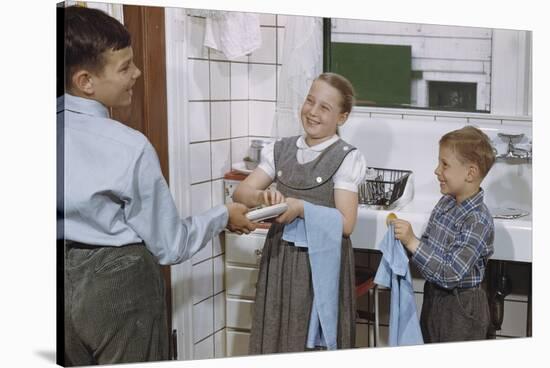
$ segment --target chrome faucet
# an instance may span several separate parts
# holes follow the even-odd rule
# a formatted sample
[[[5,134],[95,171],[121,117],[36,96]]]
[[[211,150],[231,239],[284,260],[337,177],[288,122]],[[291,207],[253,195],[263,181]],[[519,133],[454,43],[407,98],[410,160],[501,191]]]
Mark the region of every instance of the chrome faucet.
[[[526,150],[528,149],[520,148],[515,146],[513,140],[520,140],[524,137],[524,133],[516,134],[512,134],[498,133],[498,136],[504,140],[508,138],[508,145],[507,152],[496,156],[497,159],[502,160],[520,159],[530,161],[532,157],[532,149]],[[494,150],[496,154],[496,150],[494,149]]]

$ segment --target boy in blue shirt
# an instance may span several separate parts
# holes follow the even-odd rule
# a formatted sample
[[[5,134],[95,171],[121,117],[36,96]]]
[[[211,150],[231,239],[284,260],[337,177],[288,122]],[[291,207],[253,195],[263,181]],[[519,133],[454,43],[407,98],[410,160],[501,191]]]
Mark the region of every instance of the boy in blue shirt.
[[[421,314],[421,326],[424,342],[442,342],[486,339],[490,320],[488,300],[485,292],[480,286],[483,279],[488,260],[493,253],[494,226],[492,216],[483,201],[484,192],[480,185],[495,161],[495,157],[488,137],[480,130],[470,125],[460,129],[447,133],[440,139],[439,160],[435,173],[440,184],[440,190],[443,195],[432,212],[426,229],[420,240],[416,237],[409,222],[399,219],[393,220],[395,235],[412,255],[411,259],[426,280],[424,288],[424,296]]]
[[[130,34],[117,20],[98,10],[81,7],[69,7],[64,10],[65,28],[65,95],[58,99],[58,122],[61,126],[64,154],[64,194],[58,205],[62,232],[58,236],[64,243],[64,365],[68,366],[163,360],[168,359],[168,331],[163,281],[159,264],[168,265],[182,262],[190,258],[227,226],[232,231],[248,233],[256,228],[246,217],[247,207],[236,203],[216,207],[196,216],[181,219],[161,171],[155,149],[144,135],[110,118],[108,108],[130,105],[132,98],[132,88],[142,72],[134,65]]]

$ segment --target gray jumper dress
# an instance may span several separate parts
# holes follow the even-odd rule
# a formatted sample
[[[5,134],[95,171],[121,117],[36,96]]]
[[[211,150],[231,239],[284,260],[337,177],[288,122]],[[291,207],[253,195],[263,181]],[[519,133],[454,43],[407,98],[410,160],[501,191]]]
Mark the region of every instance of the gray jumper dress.
[[[313,297],[313,288],[311,278],[311,272],[307,248],[296,247],[282,239],[284,224],[273,223],[270,228],[263,248],[257,287],[249,349],[250,354],[265,354],[281,352],[297,352],[306,351],[306,343]],[[274,146],[274,159],[277,188],[284,196],[302,199],[316,205],[335,208],[333,177],[348,153],[356,148],[340,139],[328,147],[315,160],[301,165],[296,159],[298,137],[288,137],[276,142]],[[339,296],[338,328],[337,345],[338,349],[355,347],[355,319],[354,260],[350,237],[342,237]]]

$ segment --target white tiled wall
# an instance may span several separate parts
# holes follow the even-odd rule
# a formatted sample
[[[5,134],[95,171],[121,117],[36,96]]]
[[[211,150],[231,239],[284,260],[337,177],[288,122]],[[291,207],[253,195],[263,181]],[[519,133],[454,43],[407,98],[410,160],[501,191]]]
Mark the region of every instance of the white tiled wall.
[[[189,162],[191,181],[192,214],[198,214],[212,207],[224,203],[223,175],[231,169],[231,163],[240,161],[247,155],[250,137],[271,137],[277,91],[277,71],[285,28],[276,24],[285,22],[283,17],[264,13],[260,17],[262,46],[251,54],[230,61],[221,53],[203,46],[205,30],[205,18],[188,16],[188,32],[187,36],[189,119],[190,155]],[[225,296],[224,273],[224,245],[222,236],[214,239],[202,250],[193,257],[193,324],[194,358],[198,359],[225,356]]]

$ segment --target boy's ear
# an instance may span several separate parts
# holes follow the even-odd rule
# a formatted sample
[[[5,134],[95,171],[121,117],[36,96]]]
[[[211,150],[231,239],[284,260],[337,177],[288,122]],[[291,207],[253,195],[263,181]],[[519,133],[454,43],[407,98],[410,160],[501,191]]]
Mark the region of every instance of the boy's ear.
[[[72,75],[72,84],[74,88],[83,93],[87,95],[93,95],[94,91],[91,73],[84,69],[80,69]]]
[[[341,126],[346,122],[349,115],[349,113],[347,112],[343,113],[341,113],[339,119],[337,123],[338,126]]]
[[[480,178],[480,171],[478,166],[474,164],[470,164],[468,168],[467,176],[467,180],[468,182],[472,182]]]

